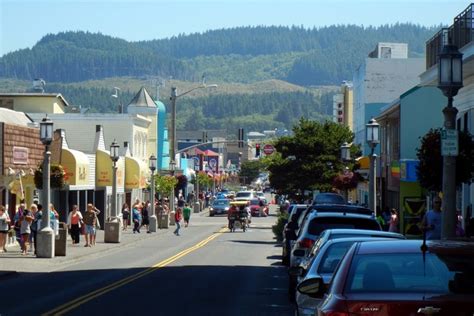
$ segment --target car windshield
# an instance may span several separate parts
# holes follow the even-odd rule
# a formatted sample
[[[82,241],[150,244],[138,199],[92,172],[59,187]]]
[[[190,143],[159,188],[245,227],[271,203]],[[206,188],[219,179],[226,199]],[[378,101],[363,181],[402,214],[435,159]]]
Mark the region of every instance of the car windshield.
[[[251,193],[249,192],[238,192],[236,195],[237,198],[242,197],[250,197],[251,195]]]
[[[255,199],[251,200],[250,201],[250,205],[259,205],[259,200]]]
[[[418,253],[398,253],[396,254],[373,254],[357,255],[352,263],[348,276],[345,292],[350,293],[373,293],[377,292],[408,293],[474,294],[474,261],[470,256],[452,255],[438,255],[430,253],[426,254],[425,259]]]
[[[359,229],[380,230],[379,226],[375,220],[367,218],[368,219],[362,218],[344,217],[317,217],[313,218],[309,224],[308,231],[309,234],[319,236],[323,231],[327,229],[340,228],[355,229]]]
[[[223,206],[223,205],[227,206],[229,205],[229,201],[227,200],[215,200],[213,204],[213,206]]]
[[[322,274],[325,273],[334,273],[335,270],[339,262],[347,251],[352,245],[356,241],[349,241],[343,242],[333,244],[329,246],[319,264],[318,273]]]

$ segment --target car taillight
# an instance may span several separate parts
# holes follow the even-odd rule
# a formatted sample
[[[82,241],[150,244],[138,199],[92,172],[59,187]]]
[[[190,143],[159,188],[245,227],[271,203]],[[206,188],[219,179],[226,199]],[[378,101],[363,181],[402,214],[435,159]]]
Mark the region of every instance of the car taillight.
[[[314,240],[307,238],[305,238],[299,242],[299,247],[302,248],[312,248],[313,244],[314,244]]]

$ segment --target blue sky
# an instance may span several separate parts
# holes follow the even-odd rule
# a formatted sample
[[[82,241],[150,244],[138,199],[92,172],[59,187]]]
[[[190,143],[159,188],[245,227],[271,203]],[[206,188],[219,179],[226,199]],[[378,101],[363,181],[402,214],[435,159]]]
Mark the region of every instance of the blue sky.
[[[146,40],[170,37],[174,35],[201,32],[208,30],[239,26],[260,25],[302,25],[306,27],[321,26],[337,24],[378,25],[389,23],[408,22],[425,25],[451,24],[454,17],[465,9],[471,2],[454,0],[231,0],[140,0],[136,1],[114,0],[0,0],[0,55],[22,48],[30,48],[46,34],[78,30],[98,32],[132,41]]]

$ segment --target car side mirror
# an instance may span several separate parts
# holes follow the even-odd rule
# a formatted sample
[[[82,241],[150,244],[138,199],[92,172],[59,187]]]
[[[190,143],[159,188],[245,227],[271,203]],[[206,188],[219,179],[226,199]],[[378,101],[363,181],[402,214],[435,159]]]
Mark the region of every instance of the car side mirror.
[[[303,294],[307,295],[314,298],[321,298],[324,294],[326,291],[324,283],[322,278],[318,277],[314,278],[305,279],[297,285],[297,291],[298,291]]]
[[[301,267],[292,267],[288,269],[288,274],[291,276],[296,276],[294,277],[302,276],[303,274],[303,268]]]

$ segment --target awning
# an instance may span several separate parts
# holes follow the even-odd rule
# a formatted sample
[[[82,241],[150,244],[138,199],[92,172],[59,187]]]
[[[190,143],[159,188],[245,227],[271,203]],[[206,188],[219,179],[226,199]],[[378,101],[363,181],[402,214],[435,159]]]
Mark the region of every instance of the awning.
[[[89,185],[89,161],[88,156],[81,152],[76,150],[63,148],[61,155],[61,164],[64,169],[65,173],[65,183],[68,185]]]
[[[356,158],[356,160],[359,164],[360,165],[360,169],[369,169],[370,165],[370,160],[368,156],[361,156],[363,157]]]
[[[125,189],[142,189],[146,187],[146,180],[148,169],[145,163],[138,159],[131,157],[127,156],[125,159]]]
[[[96,152],[96,187],[101,187],[112,186],[113,175],[112,172],[113,163],[110,157],[109,152],[102,150],[98,149]],[[117,188],[124,188],[125,168],[125,160],[121,157],[117,162]]]
[[[204,155],[209,156],[214,156],[212,157],[219,156],[219,154],[214,152],[214,151],[207,149],[209,150],[205,150],[204,153]]]

